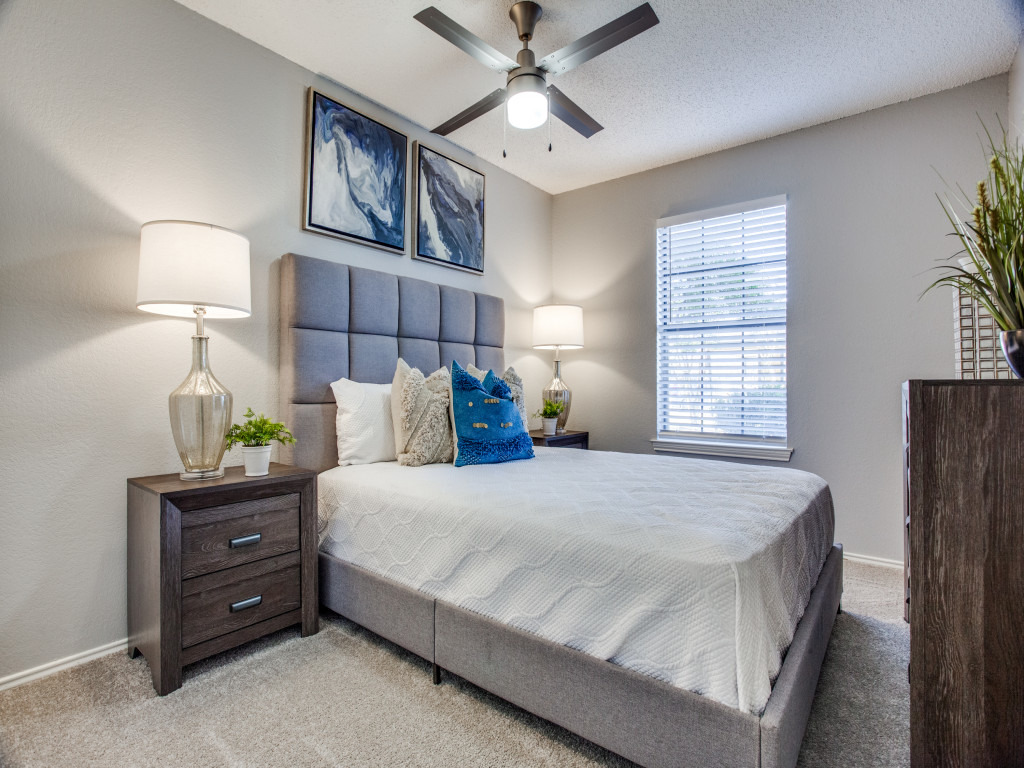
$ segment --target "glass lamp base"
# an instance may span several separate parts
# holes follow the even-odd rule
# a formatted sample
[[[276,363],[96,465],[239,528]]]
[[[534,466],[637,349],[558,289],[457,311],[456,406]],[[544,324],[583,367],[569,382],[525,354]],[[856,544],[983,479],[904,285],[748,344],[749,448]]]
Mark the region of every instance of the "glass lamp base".
[[[555,360],[554,365],[554,377],[546,386],[542,394],[544,400],[563,404],[563,409],[559,415],[557,421],[556,434],[564,434],[566,430],[566,425],[570,410],[571,404],[572,392],[561,377],[560,360]]]
[[[214,376],[209,367],[207,349],[208,338],[204,336],[193,336],[193,364],[189,375],[169,397],[169,413],[173,438],[184,469],[179,475],[182,480],[203,480],[224,477],[224,470],[220,467],[226,446],[225,436],[231,424],[232,406],[232,395]]]
[[[224,476],[225,472],[223,468],[218,468],[211,470],[206,470],[186,471],[179,473],[179,479],[188,481],[212,479],[220,478]]]

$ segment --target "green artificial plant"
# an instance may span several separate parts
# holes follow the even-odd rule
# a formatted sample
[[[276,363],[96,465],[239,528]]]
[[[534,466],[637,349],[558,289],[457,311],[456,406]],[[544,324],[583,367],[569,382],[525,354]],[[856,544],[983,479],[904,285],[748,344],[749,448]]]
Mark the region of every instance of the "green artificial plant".
[[[257,447],[270,445],[275,440],[283,444],[296,443],[295,439],[282,423],[272,422],[262,413],[257,417],[250,407],[243,415],[248,419],[243,425],[233,424],[226,436],[228,451],[238,442],[247,447]]]
[[[963,248],[950,258],[960,257],[959,262],[938,267],[947,271],[925,290],[941,285],[953,286],[967,293],[989,312],[1003,331],[1024,330],[1024,156],[1018,139],[1011,145],[1006,131],[1000,122],[1003,137],[998,145],[985,128],[990,156],[988,178],[977,184],[977,203],[973,205],[965,193],[961,190],[962,199],[957,199],[954,204],[970,212],[969,216],[958,216],[952,199],[940,199],[940,203],[954,230],[950,235],[956,236]]]
[[[557,418],[564,410],[564,403],[545,399],[541,410],[537,411],[534,415],[535,417],[546,418]]]

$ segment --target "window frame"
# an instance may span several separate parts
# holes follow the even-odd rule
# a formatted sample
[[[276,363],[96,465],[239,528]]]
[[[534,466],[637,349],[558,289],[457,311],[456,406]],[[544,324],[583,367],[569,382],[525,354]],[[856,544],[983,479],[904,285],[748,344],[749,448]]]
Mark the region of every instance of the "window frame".
[[[658,219],[655,223],[655,245],[656,275],[655,291],[656,335],[656,385],[657,399],[661,396],[661,368],[662,324],[659,315],[659,293],[662,288],[660,273],[660,255],[657,241],[659,229],[785,205],[786,227],[786,264],[787,286],[785,336],[786,342],[786,403],[785,438],[780,438],[692,433],[665,433],[660,430],[662,411],[660,400],[657,404],[657,436],[650,441],[655,452],[691,454],[787,462],[794,451],[789,445],[788,395],[789,391],[788,344],[789,296],[788,290],[789,254],[789,195],[781,194]]]

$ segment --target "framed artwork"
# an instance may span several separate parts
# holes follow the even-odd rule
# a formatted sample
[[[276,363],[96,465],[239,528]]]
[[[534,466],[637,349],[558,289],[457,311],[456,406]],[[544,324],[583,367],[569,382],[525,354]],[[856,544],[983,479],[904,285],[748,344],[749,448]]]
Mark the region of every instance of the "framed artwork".
[[[341,104],[310,88],[308,100],[305,207],[303,229],[400,253],[405,252],[407,140],[406,136]]]
[[[413,257],[480,274],[484,272],[484,207],[485,175],[417,143],[416,150],[416,246]]]

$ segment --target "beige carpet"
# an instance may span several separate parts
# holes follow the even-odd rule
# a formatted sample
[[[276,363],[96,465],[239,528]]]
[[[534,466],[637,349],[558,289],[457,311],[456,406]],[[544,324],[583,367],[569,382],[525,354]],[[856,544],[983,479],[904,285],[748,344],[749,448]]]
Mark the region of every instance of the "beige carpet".
[[[30,766],[288,766],[627,766],[632,764],[446,674],[443,685],[431,685],[428,664],[329,613],[318,636],[302,639],[291,629],[186,669],[183,688],[164,698],[155,697],[145,660],[117,653],[0,694],[0,765],[11,768]],[[844,614],[838,617],[800,759],[803,766],[908,766],[908,631],[902,620],[900,571],[846,563]]]

